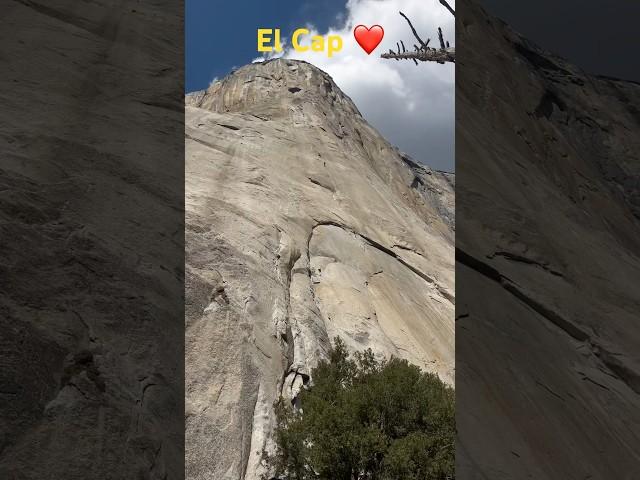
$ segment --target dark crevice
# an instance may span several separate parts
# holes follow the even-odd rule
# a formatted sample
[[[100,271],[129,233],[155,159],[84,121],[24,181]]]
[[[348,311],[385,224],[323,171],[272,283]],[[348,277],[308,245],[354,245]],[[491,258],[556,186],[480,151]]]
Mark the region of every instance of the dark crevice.
[[[115,41],[117,30],[110,25],[94,25],[79,17],[73,15],[50,7],[45,4],[43,4],[28,0],[13,0],[41,14],[90,33],[111,42]]]
[[[472,269],[494,281],[500,283],[502,278],[509,280],[507,277],[503,277],[497,270],[487,264],[476,259],[460,249],[456,247],[455,256],[456,261]]]
[[[422,180],[418,177],[414,177],[414,178],[411,184],[411,188],[416,189],[420,187],[420,186],[424,186],[424,184]]]
[[[557,94],[549,90],[547,90],[542,97],[534,113],[539,118],[544,117],[549,119],[553,113],[554,105],[562,111],[565,111],[567,107],[566,106],[565,102],[560,99]]]
[[[416,169],[424,171],[428,173],[423,166],[417,163],[412,160],[407,156],[403,154],[400,154],[400,157],[403,162],[409,167],[413,170]]]
[[[231,126],[233,125],[223,124],[217,124],[225,128],[236,131],[241,129],[239,127]]]
[[[211,143],[192,136],[187,133],[185,133],[185,138],[193,141],[212,149],[226,154],[230,154],[227,151]]]
[[[572,338],[589,346],[594,356],[599,360],[612,372],[614,377],[622,382],[636,393],[640,395],[640,375],[624,364],[610,352],[597,343],[583,330],[576,325],[545,306],[525,293],[512,281],[501,274],[497,270],[460,249],[456,247],[456,262],[474,270],[497,283],[519,300]]]
[[[563,274],[549,267],[547,263],[542,263],[524,256],[504,251],[497,251],[492,254],[487,256],[487,258],[491,259],[499,256],[511,261],[523,263],[536,266],[544,270],[553,275],[561,277],[563,276]]]
[[[178,112],[183,113],[185,107],[176,103],[167,102],[159,101],[141,101],[142,104],[158,108],[166,109]]]
[[[515,50],[527,60],[530,64],[536,68],[552,71],[559,72],[566,75],[571,76],[572,73],[562,68],[544,56],[538,53],[528,46],[522,43],[515,43],[514,46]]]
[[[505,280],[502,284],[503,288],[509,292],[539,314],[551,322],[577,341],[586,342],[590,339],[589,335],[584,331],[571,322],[565,319],[536,300],[533,299],[523,292],[514,284]]]
[[[594,380],[587,376],[583,376],[583,378],[582,379],[587,381],[591,383],[608,391],[610,391],[610,389],[604,385]]]
[[[612,353],[605,350],[601,347],[597,345],[594,345],[594,353],[614,375],[625,383],[636,393],[640,394],[640,375],[625,365]]]
[[[145,395],[148,389],[158,385],[155,383],[149,383],[144,386],[141,394],[140,405],[144,405],[144,401]]]
[[[106,389],[105,380],[101,375],[100,371],[94,361],[94,354],[88,350],[82,350],[68,359],[61,377],[60,386],[62,388],[66,385],[74,385],[78,390],[82,391],[78,385],[74,383],[74,377],[84,372],[86,376],[95,386],[99,392],[104,393]]]
[[[583,342],[589,340],[589,335],[572,323],[566,320],[520,290],[518,286],[511,280],[507,277],[501,274],[496,269],[469,255],[460,249],[456,247],[456,261],[476,271],[486,277],[500,284],[503,288],[529,307],[538,313],[576,340]]]
[[[223,285],[219,285],[211,292],[210,302],[216,301],[220,306],[224,306],[229,305],[229,299]]]
[[[366,236],[356,232],[350,228],[333,221],[328,221],[319,223],[313,227],[309,240],[310,241],[314,229],[321,226],[335,226],[358,236],[371,246],[392,257],[428,283],[434,285],[441,295],[452,303],[455,303],[455,297],[443,288],[437,284],[433,278],[418,269],[401,258],[397,253],[372,239]]]
[[[536,384],[537,384],[542,387],[551,394],[559,399],[564,401],[564,398],[560,395],[554,391],[546,385],[537,380],[536,379]]]
[[[312,183],[323,188],[335,193],[335,189],[330,186],[328,186],[310,177],[308,177],[308,180]]]

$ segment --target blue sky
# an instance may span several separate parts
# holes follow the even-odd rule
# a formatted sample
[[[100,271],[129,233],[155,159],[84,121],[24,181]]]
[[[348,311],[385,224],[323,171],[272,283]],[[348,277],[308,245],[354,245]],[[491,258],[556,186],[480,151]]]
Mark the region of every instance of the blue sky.
[[[347,0],[317,0],[313,1],[285,0],[270,1],[260,0],[238,0],[225,2],[209,0],[186,0],[185,42],[186,46],[186,75],[185,90],[189,92],[206,88],[214,77],[223,77],[235,66],[241,66],[251,62],[257,56],[256,47],[257,28],[281,28],[282,38],[289,38],[292,31],[310,22],[320,31],[325,31],[340,22],[339,16],[344,15]]]

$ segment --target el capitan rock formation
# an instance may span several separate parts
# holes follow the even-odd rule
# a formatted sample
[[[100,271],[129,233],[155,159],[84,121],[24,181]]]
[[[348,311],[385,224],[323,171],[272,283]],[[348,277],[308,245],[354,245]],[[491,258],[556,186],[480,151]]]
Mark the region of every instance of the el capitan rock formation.
[[[328,75],[306,62],[281,59],[244,66],[204,91],[186,96],[186,465],[189,479],[258,479],[260,452],[267,446],[273,425],[272,404],[281,395],[292,400],[309,378],[310,371],[325,353],[337,334],[353,349],[372,348],[378,355],[403,357],[453,384],[454,378],[454,231],[453,175],[430,170],[400,153],[371,128]]]

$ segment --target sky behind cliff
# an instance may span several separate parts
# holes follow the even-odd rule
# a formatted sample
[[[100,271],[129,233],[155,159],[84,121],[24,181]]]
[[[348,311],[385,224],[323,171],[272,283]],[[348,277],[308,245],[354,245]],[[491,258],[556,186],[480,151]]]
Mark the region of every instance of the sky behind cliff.
[[[454,167],[454,66],[422,64],[418,68],[410,62],[393,62],[380,59],[379,53],[395,46],[397,39],[414,42],[412,36],[397,11],[402,10],[411,17],[420,33],[435,39],[435,23],[441,24],[448,39],[453,40],[453,21],[436,0],[295,0],[226,2],[222,11],[218,3],[207,0],[186,0],[186,91],[205,89],[214,78],[226,75],[231,69],[248,63],[256,57],[256,28],[281,27],[283,38],[289,38],[296,28],[307,25],[322,33],[339,31],[344,35],[345,50],[331,60],[319,55],[310,55],[288,52],[287,57],[305,59],[327,71],[341,88],[353,99],[365,116],[387,139],[419,160],[436,168],[452,171]],[[638,41],[637,21],[640,15],[640,3],[627,0],[541,0],[537,2],[515,2],[511,0],[479,0],[488,11],[510,23],[514,28],[543,47],[567,58],[589,72],[640,81],[640,57],[636,53]],[[385,29],[385,37],[381,46],[369,57],[358,51],[351,37],[354,22],[367,24],[380,23]]]
[[[640,19],[640,2],[636,0],[538,0],[534,2],[507,0],[479,0],[480,4],[491,14],[500,18],[506,22],[514,29],[543,48],[564,57],[590,74],[610,76],[628,80],[640,81],[640,56],[637,51],[640,43],[640,31],[637,24]]]
[[[437,27],[441,25],[447,40],[454,44],[454,19],[437,0],[354,0],[280,1],[276,2],[250,1],[225,3],[224,13],[208,0],[186,0],[186,91],[205,89],[214,78],[226,75],[231,69],[251,62],[259,56],[256,47],[257,28],[281,28],[285,42],[296,28],[307,27],[317,34],[341,34],[344,44],[343,49],[331,58],[319,53],[300,53],[287,48],[283,53],[286,57],[306,60],[329,73],[340,88],[351,97],[370,124],[380,131],[385,138],[419,161],[437,169],[453,171],[455,166],[454,141],[454,66],[424,63],[417,66],[409,61],[381,60],[380,54],[396,46],[397,41],[402,40],[409,46],[416,42],[405,21],[397,12],[402,11],[409,16],[421,36],[431,38],[432,44],[437,43]],[[385,34],[381,45],[368,57],[353,40],[353,28],[359,24],[384,26]]]

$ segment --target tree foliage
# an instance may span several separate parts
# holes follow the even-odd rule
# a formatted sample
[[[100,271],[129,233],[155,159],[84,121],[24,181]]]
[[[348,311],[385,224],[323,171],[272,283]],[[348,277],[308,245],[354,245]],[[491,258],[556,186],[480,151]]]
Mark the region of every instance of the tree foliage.
[[[277,426],[275,431],[276,451],[272,456],[264,455],[270,474],[264,479],[301,480],[444,480],[454,478],[454,457],[455,419],[454,391],[433,374],[422,372],[418,367],[396,358],[386,361],[377,361],[370,349],[350,358],[343,343],[338,337],[327,361],[322,361],[312,373],[313,386],[300,392],[301,409],[296,410],[286,401],[276,403]]]

